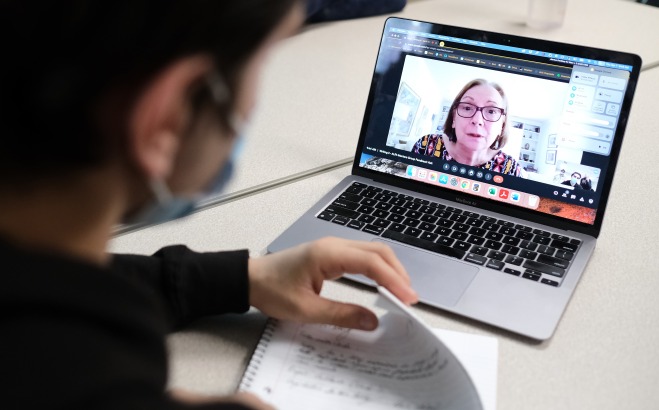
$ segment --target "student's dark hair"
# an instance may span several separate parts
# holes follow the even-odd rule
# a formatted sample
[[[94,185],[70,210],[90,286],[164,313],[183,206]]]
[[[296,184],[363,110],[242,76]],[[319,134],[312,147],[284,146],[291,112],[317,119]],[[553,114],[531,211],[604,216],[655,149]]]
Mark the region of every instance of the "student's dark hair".
[[[218,107],[226,123],[237,81],[244,64],[274,29],[300,0],[117,0],[109,1],[87,0],[8,0],[0,3],[0,31],[3,59],[0,70],[0,182],[22,175],[33,176],[79,170],[102,163],[125,137],[126,112],[113,119],[115,128],[110,132],[99,124],[99,104],[107,104],[108,95],[112,94],[126,110],[141,88],[158,72],[177,59],[199,53],[208,53],[214,58],[218,73],[228,85],[230,97],[225,106]]]
[[[508,113],[508,102],[507,97],[501,86],[493,82],[482,79],[474,79],[466,84],[456,96],[450,108],[444,124],[444,133],[451,142],[456,142],[457,138],[453,124],[455,113],[458,105],[461,101],[466,92],[475,87],[481,85],[487,85],[492,87],[501,95],[503,102],[503,107],[505,114],[503,117],[503,122],[501,135],[499,135],[490,148],[496,150],[503,148],[506,144],[508,139],[508,127],[507,123]]]

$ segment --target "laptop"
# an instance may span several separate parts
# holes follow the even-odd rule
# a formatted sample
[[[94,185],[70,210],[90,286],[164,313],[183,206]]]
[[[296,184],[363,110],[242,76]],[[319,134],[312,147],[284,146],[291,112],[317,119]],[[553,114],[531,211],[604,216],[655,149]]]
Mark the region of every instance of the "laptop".
[[[422,303],[538,340],[546,340],[552,336],[595,247],[600,232],[642,61],[632,54],[399,18],[389,18],[385,23],[351,173],[267,247],[270,253],[328,235],[389,244],[408,271]],[[346,279],[373,286],[373,282],[361,275],[346,275]]]

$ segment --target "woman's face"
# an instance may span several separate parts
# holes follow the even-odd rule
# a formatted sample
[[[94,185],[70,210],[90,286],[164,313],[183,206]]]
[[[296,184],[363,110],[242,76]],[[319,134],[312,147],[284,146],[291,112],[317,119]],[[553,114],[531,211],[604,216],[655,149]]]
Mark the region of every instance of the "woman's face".
[[[499,135],[501,135],[505,117],[503,115],[495,122],[488,121],[483,118],[483,113],[479,110],[470,118],[461,117],[457,112],[454,113],[453,122],[453,126],[457,140],[456,144],[462,148],[471,151],[481,151],[489,149]],[[497,90],[489,85],[478,85],[468,89],[459,102],[472,104],[478,107],[497,107],[505,110],[503,99]]]

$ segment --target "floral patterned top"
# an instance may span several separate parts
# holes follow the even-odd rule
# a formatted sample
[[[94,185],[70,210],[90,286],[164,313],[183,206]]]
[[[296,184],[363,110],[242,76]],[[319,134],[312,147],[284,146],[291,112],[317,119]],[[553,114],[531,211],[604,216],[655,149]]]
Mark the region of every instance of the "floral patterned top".
[[[422,137],[416,142],[412,150],[413,153],[436,157],[444,161],[455,161],[446,149],[442,139],[443,134],[430,134]],[[499,150],[490,160],[477,167],[507,175],[522,176],[524,172],[522,166],[512,157]]]

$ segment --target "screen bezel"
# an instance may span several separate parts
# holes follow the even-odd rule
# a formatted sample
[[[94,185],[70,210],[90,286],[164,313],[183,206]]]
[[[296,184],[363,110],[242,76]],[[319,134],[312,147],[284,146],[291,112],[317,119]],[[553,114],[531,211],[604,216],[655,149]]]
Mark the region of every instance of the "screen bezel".
[[[550,41],[493,32],[483,31],[422,21],[391,17],[386,20],[384,25],[368,98],[352,169],[353,174],[404,189],[409,189],[439,198],[478,207],[513,217],[556,227],[560,229],[576,231],[595,237],[599,236],[621,147],[642,62],[640,56],[629,53]],[[578,222],[485,198],[474,196],[412,180],[394,176],[363,168],[359,166],[367,132],[368,120],[371,115],[379,79],[376,73],[377,60],[381,58],[386,34],[391,27],[417,31],[515,47],[548,51],[577,57],[633,66],[623,99],[618,124],[615,130],[610,156],[609,166],[605,175],[599,204],[593,224]]]

